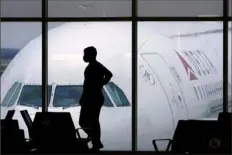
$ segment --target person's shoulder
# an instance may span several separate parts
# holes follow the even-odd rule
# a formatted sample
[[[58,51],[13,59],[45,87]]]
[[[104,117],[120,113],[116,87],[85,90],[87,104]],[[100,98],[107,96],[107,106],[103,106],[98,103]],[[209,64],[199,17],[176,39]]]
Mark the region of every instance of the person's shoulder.
[[[99,67],[103,67],[103,64],[98,61],[96,61],[96,63]]]

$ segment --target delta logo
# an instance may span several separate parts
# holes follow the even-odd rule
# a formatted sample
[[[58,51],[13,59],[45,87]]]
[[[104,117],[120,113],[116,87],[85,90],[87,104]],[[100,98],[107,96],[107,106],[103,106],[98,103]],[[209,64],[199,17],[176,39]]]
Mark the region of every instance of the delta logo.
[[[184,58],[177,52],[176,52],[185,69],[185,70],[191,81],[194,80],[198,80],[198,78],[196,76],[194,71]]]

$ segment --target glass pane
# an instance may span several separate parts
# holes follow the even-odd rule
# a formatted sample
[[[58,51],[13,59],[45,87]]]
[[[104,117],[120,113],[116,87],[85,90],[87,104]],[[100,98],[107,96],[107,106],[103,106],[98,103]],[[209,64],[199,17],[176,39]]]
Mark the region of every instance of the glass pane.
[[[138,16],[151,16],[162,17],[167,16],[176,17],[180,16],[181,17],[185,16],[186,17],[207,16],[222,16],[223,14],[223,1],[221,0],[138,0]]]
[[[41,111],[41,107],[38,106],[41,105],[41,100],[38,100],[38,96],[41,96],[42,89],[38,89],[38,85],[41,84],[41,38],[33,39],[41,33],[41,23],[33,22],[1,22],[1,61],[1,119],[4,119],[8,111],[9,110],[16,109],[13,119],[17,119],[19,123],[19,127],[24,130],[26,138],[29,138],[28,133],[27,127],[20,113],[20,110],[27,110],[33,120],[36,111]]]
[[[71,107],[80,106],[79,101],[83,90],[83,86],[82,85],[72,86],[60,86],[60,85],[56,87],[53,103],[53,106],[56,107],[60,107],[67,108]]]
[[[31,107],[40,108],[42,107],[42,88],[40,84],[40,86],[32,85],[24,85],[23,90],[22,88],[21,94],[19,98],[19,100],[17,104],[20,105]],[[48,86],[48,101],[50,101],[51,91],[52,87],[50,86]]]
[[[0,4],[1,8],[1,17],[41,17],[42,8],[41,7],[41,0],[34,0],[30,1],[26,0],[1,0]]]
[[[112,99],[112,100],[116,106],[120,107],[123,106],[130,106],[130,104],[126,96],[123,91],[123,90],[120,89],[117,85],[112,82],[108,82],[110,83],[105,86],[105,87],[108,93],[108,94]]]
[[[228,109],[231,113],[232,111],[232,80],[231,82],[232,76],[232,56],[231,54],[232,52],[231,45],[232,47],[231,43],[232,39],[231,41],[232,33],[232,23],[230,20],[229,24],[228,39],[229,37],[228,42],[228,81],[229,79],[228,86],[229,91],[228,89],[229,98],[228,96],[229,102],[228,100],[229,106],[228,106],[229,108]]]
[[[19,88],[19,82],[15,82],[11,87],[5,96],[3,101],[2,102],[2,106],[6,106],[7,108],[8,104],[9,106],[12,104],[9,104],[11,99],[12,97],[12,96],[16,95],[16,96],[18,95],[14,92]]]
[[[101,135],[101,140],[104,145],[104,150],[131,150],[131,22],[80,22],[58,23],[53,22],[48,24],[49,29],[48,36],[48,82],[53,86],[51,100],[48,110],[51,111],[70,112],[76,129],[80,127],[79,122],[79,116],[81,108],[80,104],[89,105],[97,104],[97,99],[104,96],[104,100],[100,115]],[[101,64],[94,62],[89,65],[83,61],[84,48],[94,46],[97,50],[97,59]],[[112,72],[113,76],[109,83],[102,88],[102,85],[97,85],[94,81],[101,81],[103,76],[108,74],[102,65]],[[98,72],[91,72],[92,67],[99,68]],[[80,131],[82,136],[87,136],[84,131]],[[86,80],[84,75],[85,69],[86,70]],[[94,93],[99,95],[88,95]],[[87,65],[90,71],[86,69]],[[88,76],[89,73],[93,76]]]
[[[61,1],[53,0],[48,0],[48,13],[49,17],[126,17],[131,16],[131,0],[123,0],[125,1],[117,0],[103,0],[105,1],[99,0],[86,1],[60,0]]]
[[[83,92],[83,85],[74,85],[66,86],[68,85],[60,86],[60,85],[56,87],[55,94],[53,102],[53,106],[55,107],[59,107],[68,108],[76,106],[80,106],[79,102],[82,94]],[[105,89],[103,89],[102,92],[105,99],[104,102],[104,106],[111,107],[113,107],[113,103],[110,99],[109,97],[110,95],[106,93]],[[106,85],[107,88],[110,83]],[[122,102],[125,104],[128,102]]]
[[[150,151],[154,150],[151,140],[158,139],[172,139],[174,131],[179,120],[213,118],[217,118],[219,112],[223,111],[222,100],[222,88],[219,92],[215,85],[222,82],[222,36],[222,22],[139,22],[138,25],[138,96],[138,150],[145,151]],[[158,142],[158,148],[162,150],[166,149],[168,143],[164,142]]]

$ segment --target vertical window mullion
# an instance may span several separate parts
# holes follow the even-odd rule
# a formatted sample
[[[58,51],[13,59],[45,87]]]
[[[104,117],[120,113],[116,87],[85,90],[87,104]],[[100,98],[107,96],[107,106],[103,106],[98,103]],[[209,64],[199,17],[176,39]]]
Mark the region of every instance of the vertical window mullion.
[[[47,102],[48,96],[47,98],[48,86],[47,88],[48,84],[47,82],[48,80],[48,62],[47,42],[47,32],[48,34],[47,27],[47,11],[48,13],[47,6],[47,0],[42,0],[42,112],[47,112],[48,109],[47,108],[48,100]]]
[[[228,18],[229,10],[229,1],[227,0],[223,0],[223,112],[228,112],[228,22],[229,16]]]
[[[137,0],[132,0],[132,151],[136,151],[137,149]]]

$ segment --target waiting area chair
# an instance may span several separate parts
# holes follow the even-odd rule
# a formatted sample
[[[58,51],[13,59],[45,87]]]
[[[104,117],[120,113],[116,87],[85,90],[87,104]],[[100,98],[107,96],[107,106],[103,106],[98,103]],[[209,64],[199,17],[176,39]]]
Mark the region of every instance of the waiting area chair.
[[[168,141],[168,145],[165,153],[176,154],[231,154],[231,114],[227,114],[221,113],[220,112],[218,120],[180,120],[178,123],[172,139],[156,139],[152,141],[155,150],[158,154],[161,151],[158,148],[156,142],[159,141]]]
[[[48,112],[44,113],[40,112],[37,112],[33,123],[27,111],[25,110],[20,112],[28,128],[28,133],[29,131],[31,145],[33,146],[32,150],[36,150],[36,153],[81,153],[86,152],[89,150],[88,145],[89,139],[85,138],[82,138],[79,133],[79,130],[82,128],[75,129],[70,113],[60,112],[61,113],[55,112]]]
[[[10,110],[12,111],[8,111],[8,113],[5,119],[1,119],[1,154],[16,154],[21,153],[21,154],[25,152],[25,146],[24,131],[19,128],[18,120],[13,120],[14,110]]]

